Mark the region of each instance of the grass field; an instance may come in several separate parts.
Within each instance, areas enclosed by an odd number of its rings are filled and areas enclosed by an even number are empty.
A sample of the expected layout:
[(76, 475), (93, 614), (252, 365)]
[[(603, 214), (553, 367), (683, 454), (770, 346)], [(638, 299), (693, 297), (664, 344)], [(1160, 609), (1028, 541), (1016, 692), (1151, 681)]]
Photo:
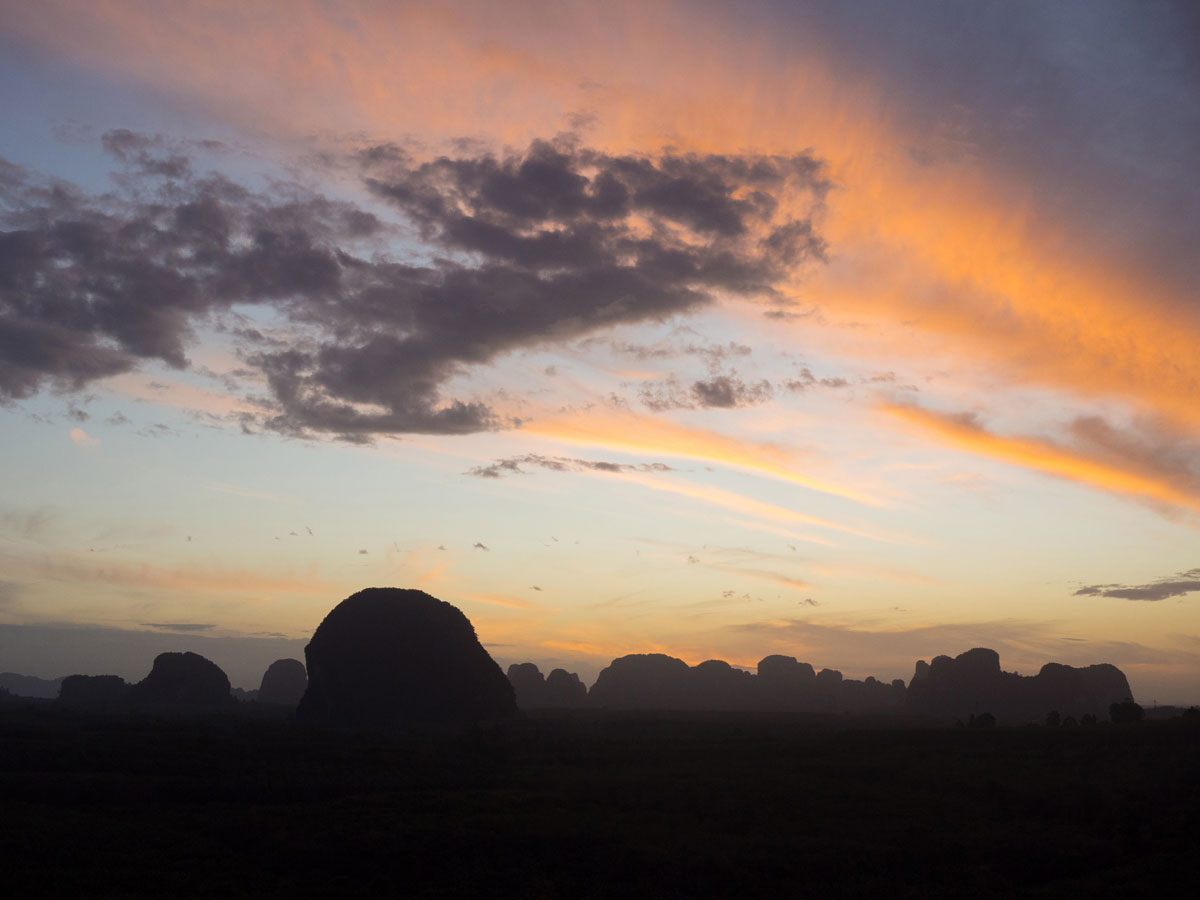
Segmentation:
[(187, 719), (83, 716), (33, 702), (0, 709), (0, 880), (7, 896), (186, 897), (339, 896), (594, 898), (619, 897), (1193, 897), (1200, 846), (1200, 730), (1177, 721), (1115, 727), (970, 730), (885, 726), (887, 722), (770, 715), (545, 714), (505, 725), (393, 735), (355, 735), (300, 728), (280, 717)]

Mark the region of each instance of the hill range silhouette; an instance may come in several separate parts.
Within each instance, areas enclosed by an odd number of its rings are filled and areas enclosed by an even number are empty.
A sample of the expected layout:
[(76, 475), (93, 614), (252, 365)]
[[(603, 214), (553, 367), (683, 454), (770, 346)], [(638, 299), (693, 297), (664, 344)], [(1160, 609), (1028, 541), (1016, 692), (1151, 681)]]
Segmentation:
[(835, 669), (815, 670), (811, 664), (778, 653), (764, 657), (752, 672), (715, 659), (692, 665), (665, 654), (631, 654), (613, 659), (589, 689), (576, 674), (557, 667), (545, 677), (534, 662), (510, 664), (506, 677), (480, 643), (469, 620), (459, 609), (417, 589), (367, 588), (343, 600), (321, 621), (305, 651), (307, 666), (296, 659), (277, 660), (268, 667), (257, 690), (232, 689), (224, 671), (198, 653), (160, 653), (146, 678), (132, 686), (116, 676), (77, 675), (51, 680), (6, 673), (0, 676), (0, 687), (15, 696), (56, 697), (64, 707), (98, 710), (135, 709), (173, 713), (230, 711), (249, 702), (295, 710), (298, 720), (352, 726), (505, 719), (520, 711), (567, 709), (806, 712), (845, 715), (908, 715), (946, 723), (987, 714), (1002, 724), (1105, 717), (1114, 704), (1133, 700), (1127, 677), (1111, 663), (1074, 667), (1050, 662), (1031, 678), (1002, 670), (998, 653), (985, 647), (916, 663), (912, 680), (848, 679)]

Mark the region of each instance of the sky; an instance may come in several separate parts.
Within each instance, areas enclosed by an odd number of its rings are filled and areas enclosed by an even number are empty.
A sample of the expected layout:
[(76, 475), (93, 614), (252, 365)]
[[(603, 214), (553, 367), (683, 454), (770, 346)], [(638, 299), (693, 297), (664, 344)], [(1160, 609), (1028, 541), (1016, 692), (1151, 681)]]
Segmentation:
[(915, 660), (992, 646), (1005, 670), (1034, 675), (1044, 662), (1118, 664), (1143, 704), (1200, 701), (1200, 54), (1200, 11), (1188, 2), (1024, 2), (468, 3), (0, 0), (0, 669), (53, 677), (76, 671), (141, 678), (160, 650), (202, 651), (249, 689), (272, 659), (297, 655), (329, 608), (363, 586), (418, 587), (463, 609), (495, 659), (578, 671), (587, 683), (615, 656), (647, 651), (749, 667), (776, 652), (856, 677), (911, 678)]

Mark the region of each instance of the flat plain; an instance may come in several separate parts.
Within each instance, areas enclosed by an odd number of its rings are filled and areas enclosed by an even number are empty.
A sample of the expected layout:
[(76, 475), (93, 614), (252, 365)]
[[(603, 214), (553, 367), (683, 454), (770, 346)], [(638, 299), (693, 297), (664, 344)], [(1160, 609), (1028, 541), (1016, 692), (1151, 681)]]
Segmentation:
[(1200, 829), (1200, 729), (1178, 719), (1132, 726), (935, 728), (914, 721), (769, 714), (542, 713), (509, 723), (390, 734), (357, 734), (300, 727), (280, 714), (171, 719), (75, 714), (30, 701), (0, 708), (0, 853), (7, 896), (170, 897), (355, 896), (590, 898), (615, 897), (1191, 897)]

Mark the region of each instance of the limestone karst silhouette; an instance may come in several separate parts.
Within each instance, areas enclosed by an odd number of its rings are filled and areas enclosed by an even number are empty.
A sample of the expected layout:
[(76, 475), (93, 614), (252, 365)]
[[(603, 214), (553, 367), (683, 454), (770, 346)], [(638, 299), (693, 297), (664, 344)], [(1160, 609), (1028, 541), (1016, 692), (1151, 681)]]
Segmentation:
[(483, 720), (510, 717), (518, 713), (512, 685), (478, 640), (470, 621), (458, 608), (418, 590), (391, 588), (367, 588), (343, 600), (321, 621), (305, 651), (309, 683), (297, 710), (298, 720), (361, 727), (391, 727), (416, 723)]
[(257, 702), (294, 707), (298, 705), (307, 687), (307, 674), (303, 663), (298, 660), (289, 658), (273, 661), (264, 673), (256, 697)]
[(720, 660), (708, 660), (693, 667), (676, 658), (660, 654), (632, 654), (616, 659), (600, 673), (588, 696), (591, 705), (616, 709), (738, 710), (786, 710), (838, 713), (881, 713), (902, 711), (905, 691), (903, 682), (884, 683), (870, 677), (864, 681), (845, 679), (839, 671), (826, 668), (815, 674), (812, 666), (785, 656), (774, 655), (763, 658), (756, 675)]
[(129, 699), (134, 706), (161, 710), (219, 710), (235, 705), (229, 680), (223, 670), (206, 657), (190, 652), (163, 652), (154, 659), (151, 671), (144, 679), (130, 688)]
[[(825, 668), (816, 673), (811, 665), (787, 656), (771, 655), (760, 661), (756, 675), (715, 659), (690, 667), (682, 660), (662, 654), (631, 654), (613, 660), (600, 674), (587, 696), (587, 705), (615, 709), (736, 710), (790, 710), (812, 712), (863, 714), (908, 713), (952, 722), (989, 712), (1001, 724), (1044, 722), (1050, 709), (1075, 719), (1108, 715), (1109, 705), (1131, 695), (1127, 679), (1118, 668), (1108, 663), (1079, 668), (1048, 662), (1035, 677), (1024, 677), (1001, 670), (998, 653), (988, 648), (974, 648), (954, 658), (939, 655), (930, 664), (919, 660), (910, 686), (898, 678), (889, 683), (870, 677), (861, 680), (844, 678), (840, 671)], [(510, 666), (510, 677), (527, 704), (540, 706), (545, 687), (536, 666), (527, 663)]]
[(548, 676), (543, 676), (536, 664), (527, 662), (511, 664), (506, 674), (515, 691), (517, 704), (520, 709), (560, 709), (580, 707), (587, 704), (588, 690), (577, 675), (560, 668), (553, 669)]
[(63, 679), (58, 699), (60, 705), (82, 709), (103, 710), (119, 709), (129, 703), (131, 686), (117, 675), (85, 675), (75, 674)]
[(514, 690), (516, 702), (519, 708), (524, 709), (541, 708), (545, 706), (545, 680), (537, 665), (531, 662), (511, 664), (507, 672), (507, 677)]
[(588, 691), (577, 673), (569, 672), (561, 668), (555, 668), (546, 676), (545, 687), (546, 705), (551, 708), (569, 708), (582, 706), (586, 704)]
[(999, 656), (993, 649), (975, 648), (956, 657), (938, 656), (929, 663), (918, 661), (914, 676), (908, 687), (907, 705), (910, 712), (947, 719), (965, 719), (974, 714), (990, 712), (1000, 723), (1043, 722), (1048, 711), (1053, 710), (1064, 716), (1106, 715), (1110, 705), (1131, 695), (1127, 679), (1120, 669), (1108, 663), (1079, 668), (1053, 663), (1045, 664), (1036, 676), (1026, 677), (1001, 670)]
[(613, 660), (598, 676), (589, 693), (593, 705), (615, 708), (648, 709), (696, 709), (697, 696), (692, 690), (688, 676), (689, 668), (686, 662), (668, 655), (656, 654), (630, 654)]

